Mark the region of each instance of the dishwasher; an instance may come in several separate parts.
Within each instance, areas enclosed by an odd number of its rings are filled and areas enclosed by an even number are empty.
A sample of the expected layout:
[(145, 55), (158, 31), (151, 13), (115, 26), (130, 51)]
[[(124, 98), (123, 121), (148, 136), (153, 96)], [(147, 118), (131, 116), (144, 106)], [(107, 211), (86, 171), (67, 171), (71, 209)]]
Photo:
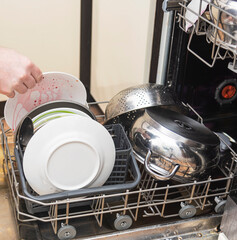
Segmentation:
[[(159, 73), (153, 81), (168, 87), (174, 91), (183, 106), (191, 115), (194, 119), (203, 124), (216, 133), (220, 141), (221, 157), (218, 166), (206, 176), (200, 179), (184, 183), (173, 181), (160, 181), (144, 170), (143, 164), (135, 159), (126, 129), (118, 122), (114, 122), (104, 125), (113, 138), (116, 149), (116, 159), (114, 168), (107, 182), (101, 187), (41, 196), (36, 195), (25, 179), (22, 167), (22, 159), (24, 151), (17, 141), (13, 153), (8, 143), (13, 133), (10, 129), (6, 130), (4, 119), (0, 119), (2, 132), (1, 138), (4, 155), (4, 171), (7, 178), (15, 217), (20, 239), (35, 239), (39, 240), (56, 239), (165, 239), (171, 240), (194, 239), (220, 239), (220, 233), (224, 233), (230, 240), (237, 238), (229, 227), (229, 222), (235, 226), (237, 224), (232, 213), (236, 210), (237, 183), (236, 179), (237, 145), (235, 141), (237, 137), (237, 112), (236, 43), (236, 12), (231, 11), (224, 5), (230, 1), (205, 0), (195, 1), (184, 1), (168, 0), (161, 3), (157, 0), (158, 13), (164, 12), (163, 25), (168, 23), (168, 27), (163, 27), (161, 35), (161, 47), (158, 67)], [(92, 101), (88, 103), (90, 109), (106, 106), (108, 102), (100, 102)], [(96, 115), (96, 119), (102, 123), (106, 120), (103, 112)], [(224, 23), (222, 17), (228, 19), (229, 24)], [(160, 61), (164, 65), (159, 68)]]

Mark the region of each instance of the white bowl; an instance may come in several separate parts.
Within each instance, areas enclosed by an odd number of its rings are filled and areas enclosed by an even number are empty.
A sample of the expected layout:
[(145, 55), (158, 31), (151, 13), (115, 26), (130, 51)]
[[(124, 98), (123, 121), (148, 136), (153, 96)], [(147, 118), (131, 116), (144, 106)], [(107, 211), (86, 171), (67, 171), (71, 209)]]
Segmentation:
[(26, 179), (34, 191), (41, 195), (59, 192), (67, 190), (75, 190), (87, 187), (97, 187), (103, 185), (110, 175), (113, 169), (115, 160), (115, 148), (113, 140), (111, 136), (105, 128), (99, 123), (89, 118), (73, 115), (55, 119), (49, 122), (37, 131), (30, 140), (26, 148), (23, 159), (23, 168)]
[(72, 100), (81, 104), (87, 106), (86, 100), (87, 96), (85, 87), (79, 79), (69, 74), (60, 72), (46, 72), (48, 73), (43, 73), (44, 79), (32, 89), (30, 89), (24, 94), (20, 94), (16, 93), (14, 98), (9, 98), (6, 103), (4, 110), (4, 114), (6, 121), (10, 128), (14, 131), (17, 127), (21, 120), (32, 110), (38, 106), (42, 105), (42, 104), (56, 100)]

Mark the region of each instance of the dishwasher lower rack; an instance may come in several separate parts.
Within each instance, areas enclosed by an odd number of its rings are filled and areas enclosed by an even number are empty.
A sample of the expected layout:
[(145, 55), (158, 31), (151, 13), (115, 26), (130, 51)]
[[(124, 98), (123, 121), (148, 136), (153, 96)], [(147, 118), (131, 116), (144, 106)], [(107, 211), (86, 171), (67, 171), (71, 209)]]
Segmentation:
[[(27, 197), (32, 200), (35, 200), (39, 202), (49, 202), (62, 199), (82, 197), (83, 198), (96, 194), (113, 193), (118, 192), (124, 190), (131, 189), (136, 187), (140, 180), (140, 173), (138, 168), (137, 163), (133, 155), (131, 145), (124, 131), (123, 127), (119, 124), (113, 124), (109, 125), (105, 125), (105, 127), (110, 134), (113, 140), (115, 147), (115, 161), (113, 169), (109, 177), (103, 186), (90, 188), (82, 188), (77, 190), (71, 191), (66, 191), (44, 195), (39, 195), (35, 193), (28, 183), (24, 175), (22, 163), (23, 163), (24, 152), (16, 141), (14, 151), (15, 162), (15, 166), (13, 165), (17, 170), (18, 174), (19, 186), (19, 191), (23, 196)], [(48, 210), (50, 206), (35, 203), (29, 200), (25, 200), (27, 211), (31, 214), (43, 212)], [(89, 200), (74, 204), (75, 205), (89, 205)], [(129, 170), (131, 173), (131, 177), (128, 179), (127, 174)], [(2, 130), (4, 127), (2, 123)], [(6, 137), (5, 140), (6, 143)]]
[[(4, 154), (4, 167), (16, 212), (17, 219), (22, 222), (28, 222), (37, 221), (47, 223), (51, 223), (53, 231), (57, 235), (59, 239), (71, 239), (75, 237), (78, 229), (71, 225), (72, 219), (82, 219), (87, 217), (94, 216), (99, 226), (102, 227), (104, 219), (108, 216), (115, 215), (113, 226), (116, 230), (124, 230), (130, 228), (133, 222), (139, 221), (138, 219), (156, 216), (167, 219), (175, 217), (184, 218), (190, 218), (196, 215), (201, 215), (214, 210), (218, 213), (222, 212), (225, 204), (226, 198), (230, 193), (234, 180), (236, 180), (236, 169), (237, 155), (234, 150), (227, 145), (228, 151), (227, 157), (221, 163), (213, 172), (211, 175), (204, 179), (183, 184), (170, 181), (168, 182), (163, 182), (155, 180), (143, 170), (143, 164), (139, 165), (142, 175), (140, 182), (135, 189), (117, 189), (117, 191), (108, 193), (97, 193), (88, 197), (69, 197), (62, 199), (52, 199), (46, 202), (28, 197), (22, 194), (21, 189), (21, 183), (19, 180), (19, 170), (16, 163), (16, 155), (10, 152), (10, 148), (8, 144), (8, 137), (11, 135), (4, 130), (3, 123), (1, 123), (2, 131), (2, 146)], [(48, 208), (48, 212), (31, 214), (27, 210), (25, 206), (25, 201)], [(128, 175), (133, 178), (133, 174), (129, 166)], [(90, 205), (85, 208), (85, 203)]]

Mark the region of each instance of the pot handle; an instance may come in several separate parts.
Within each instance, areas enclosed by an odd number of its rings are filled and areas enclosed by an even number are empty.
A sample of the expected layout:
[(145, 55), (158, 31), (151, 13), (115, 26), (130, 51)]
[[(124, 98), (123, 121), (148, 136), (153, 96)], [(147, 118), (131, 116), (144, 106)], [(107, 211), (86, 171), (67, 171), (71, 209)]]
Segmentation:
[[(178, 170), (180, 166), (179, 164), (176, 164), (174, 168), (170, 174), (168, 171), (164, 170), (164, 172), (158, 172), (160, 171), (156, 169), (156, 171), (152, 170), (149, 166), (150, 161), (151, 157), (151, 152), (152, 151), (148, 150), (144, 163), (145, 170), (154, 178), (158, 180), (160, 180), (165, 181), (170, 179), (175, 175)], [(164, 173), (165, 171), (165, 175)]]

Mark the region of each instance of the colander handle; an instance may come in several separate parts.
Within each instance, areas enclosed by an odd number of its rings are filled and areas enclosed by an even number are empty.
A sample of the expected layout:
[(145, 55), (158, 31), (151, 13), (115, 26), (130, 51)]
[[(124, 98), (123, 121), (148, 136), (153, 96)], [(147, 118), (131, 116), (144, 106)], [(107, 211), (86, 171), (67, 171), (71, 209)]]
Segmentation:
[(159, 170), (159, 169), (152, 170), (149, 165), (151, 157), (152, 152), (150, 151), (152, 150), (148, 150), (144, 163), (145, 170), (154, 178), (158, 180), (160, 180), (165, 181), (170, 179), (175, 175), (178, 170), (180, 166), (179, 164), (176, 164), (171, 173), (163, 169)]

